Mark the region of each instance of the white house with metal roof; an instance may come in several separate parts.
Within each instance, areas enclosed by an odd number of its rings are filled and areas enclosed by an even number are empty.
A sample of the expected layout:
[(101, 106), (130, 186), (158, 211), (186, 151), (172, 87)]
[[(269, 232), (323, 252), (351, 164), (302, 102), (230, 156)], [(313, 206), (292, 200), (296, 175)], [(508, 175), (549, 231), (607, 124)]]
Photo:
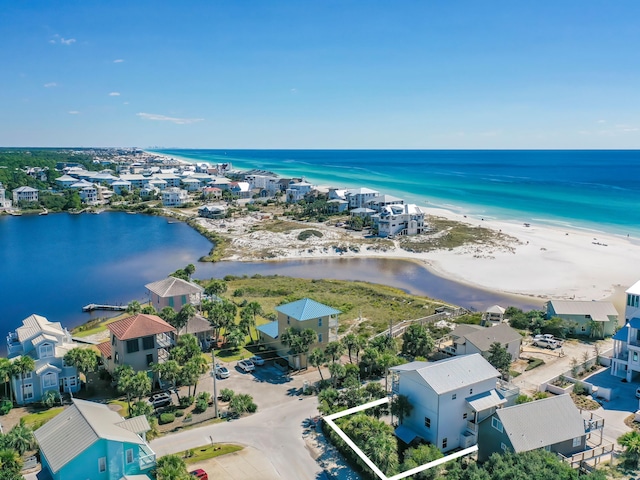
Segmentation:
[(621, 329), (617, 331), (613, 337), (614, 342), (611, 363), (611, 374), (618, 377), (624, 377), (629, 382), (640, 373), (640, 281), (639, 281), (626, 290), (625, 320), (625, 324)]
[(541, 449), (567, 456), (583, 451), (587, 448), (586, 437), (592, 425), (602, 427), (603, 423), (584, 419), (568, 393), (522, 404), (500, 409), (480, 424), (478, 446), (478, 461), (485, 461), (494, 453), (513, 452), (517, 453)]
[(106, 405), (73, 398), (73, 405), (67, 408), (33, 433), (39, 445), (43, 470), (47, 471), (54, 480), (78, 479), (107, 480), (127, 478), (152, 478), (146, 475), (156, 466), (156, 456), (145, 439), (145, 433), (151, 429), (145, 415), (125, 419)]
[(575, 324), (574, 329), (575, 335), (584, 335), (599, 338), (603, 338), (614, 334), (618, 326), (618, 313), (615, 307), (611, 302), (601, 301), (578, 301), (552, 300), (546, 303), (546, 310), (547, 318), (558, 317), (562, 319)]
[(35, 366), (34, 371), (26, 373), (23, 377), (19, 375), (11, 377), (11, 386), (17, 403), (22, 404), (40, 401), (45, 392), (51, 390), (57, 392), (70, 392), (74, 393), (80, 390), (80, 382), (76, 367), (65, 365), (63, 358), (66, 353), (79, 345), (73, 341), (70, 333), (57, 322), (50, 322), (44, 317), (33, 314), (22, 321), (23, 325), (7, 335), (7, 356), (10, 360), (14, 361), (23, 356), (29, 356), (35, 360)]
[(344, 194), (345, 198), (349, 203), (349, 209), (360, 208), (365, 207), (366, 203), (370, 200), (380, 195), (380, 192), (364, 187), (347, 189)]
[(163, 206), (168, 207), (179, 207), (185, 204), (188, 200), (188, 191), (175, 187), (169, 187), (162, 191), (162, 202)]
[(507, 399), (498, 391), (500, 373), (479, 354), (454, 357), (434, 362), (417, 361), (391, 368), (392, 376), (392, 390), (394, 394), (406, 396), (413, 408), (410, 414), (396, 430), (396, 436), (409, 445), (417, 436), (433, 444), (443, 452), (459, 448), (466, 448), (477, 444), (478, 427), (481, 421), (493, 414), (497, 408), (507, 403)]
[(37, 202), (38, 200), (39, 191), (37, 189), (27, 186), (22, 186), (17, 188), (12, 191), (13, 199), (13, 204), (17, 207), (20, 201), (28, 202)]
[(372, 218), (375, 226), (377, 225), (379, 237), (387, 237), (393, 235), (416, 235), (424, 232), (425, 228), (424, 219), (425, 215), (421, 208), (414, 204), (403, 204), (401, 205), (389, 205), (381, 208), (380, 213), (373, 215)]
[(313, 330), (317, 336), (317, 341), (310, 346), (310, 351), (317, 347), (324, 347), (328, 342), (337, 340), (338, 316), (341, 312), (333, 308), (308, 298), (300, 300), (276, 307), (277, 320), (257, 327), (261, 341), (268, 346), (274, 348), (279, 356), (287, 361), (293, 369), (307, 368), (306, 354), (293, 354), (288, 346), (281, 343), (282, 335), (287, 329), (291, 328), (298, 332), (308, 329)]

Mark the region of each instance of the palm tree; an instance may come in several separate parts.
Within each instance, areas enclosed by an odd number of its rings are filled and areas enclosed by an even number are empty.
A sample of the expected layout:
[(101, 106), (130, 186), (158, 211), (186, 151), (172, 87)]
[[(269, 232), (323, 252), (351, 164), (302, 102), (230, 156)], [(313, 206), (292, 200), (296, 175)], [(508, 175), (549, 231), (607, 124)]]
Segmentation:
[(7, 384), (9, 384), (9, 389), (11, 386), (11, 379), (12, 365), (11, 361), (6, 358), (2, 357), (0, 360), (0, 379), (4, 384), (4, 397), (7, 397)]
[(412, 411), (413, 407), (406, 395), (397, 395), (392, 399), (391, 406), (391, 413), (397, 417), (399, 424), (402, 424), (405, 417), (409, 415)]
[(640, 432), (635, 431), (631, 431), (624, 434), (618, 438), (618, 443), (625, 448), (624, 456), (633, 467), (636, 468), (640, 465)]
[(7, 476), (3, 476), (3, 478), (14, 478), (18, 479), (23, 477), (20, 474), (23, 464), (20, 454), (16, 450), (9, 448), (0, 449), (0, 470)]
[(158, 459), (155, 472), (157, 480), (187, 480), (192, 478), (187, 471), (186, 465), (183, 459), (177, 455), (173, 454), (164, 456)]
[(365, 444), (363, 449), (374, 464), (387, 475), (393, 474), (398, 466), (397, 442), (391, 433), (386, 434), (370, 436)]
[(181, 368), (178, 362), (174, 359), (170, 359), (164, 362), (151, 364), (152, 370), (158, 377), (162, 382), (166, 382), (170, 383), (175, 390), (179, 400), (178, 390), (176, 388), (177, 382), (181, 375)]
[(243, 343), (245, 339), (245, 335), (243, 331), (237, 325), (233, 325), (233, 327), (229, 328), (226, 334), (226, 340), (229, 345), (234, 349), (238, 349)]
[(196, 394), (197, 386), (199, 379), (201, 375), (207, 372), (209, 365), (207, 361), (201, 354), (192, 358), (187, 362), (183, 368), (183, 372), (184, 372), (189, 381), (189, 393), (190, 392), (192, 384), (194, 388), (193, 395), (194, 397)]
[(116, 387), (119, 392), (126, 395), (128, 404), (129, 412), (131, 409), (131, 397), (132, 395), (131, 384), (134, 373), (133, 369), (130, 365), (126, 364), (122, 364), (117, 367), (114, 372), (114, 378), (116, 382)]
[(334, 363), (341, 357), (345, 350), (344, 344), (338, 341), (332, 341), (327, 344), (325, 348), (325, 354), (331, 358), (332, 363)]
[(176, 314), (175, 310), (171, 307), (170, 306), (166, 306), (160, 311), (158, 315), (165, 321), (173, 326), (174, 319), (176, 315)]
[(133, 315), (140, 313), (142, 308), (140, 302), (136, 300), (130, 302), (127, 306), (126, 313)]
[(299, 331), (290, 327), (281, 335), (281, 341), (285, 346), (289, 347), (293, 356), (298, 357), (302, 354), (307, 354), (311, 345), (317, 341), (317, 333), (312, 329), (307, 329)]
[(194, 272), (195, 274), (196, 268), (193, 264), (187, 264), (189, 265), (185, 266), (184, 270), (185, 274), (186, 272), (187, 278), (189, 281)]
[(96, 354), (93, 350), (85, 348), (76, 347), (68, 351), (64, 356), (64, 362), (68, 365), (75, 366), (79, 373), (83, 374), (86, 381), (86, 375), (91, 372), (95, 371), (98, 365), (98, 359)]
[(352, 363), (352, 354), (357, 348), (358, 344), (358, 340), (357, 336), (353, 333), (349, 333), (340, 340), (348, 351), (349, 358), (349, 362)]
[(317, 368), (322, 380), (324, 380), (321, 369), (321, 367), (326, 361), (325, 353), (323, 352), (321, 348), (314, 348), (309, 355), (308, 360), (311, 365)]
[(17, 451), (19, 455), (23, 455), (27, 451), (32, 449), (35, 443), (35, 438), (32, 430), (30, 427), (26, 426), (23, 419), (21, 419), (20, 423), (12, 428), (10, 432), (7, 434), (8, 438), (8, 443), (13, 449)]
[(384, 370), (385, 380), (385, 391), (388, 391), (388, 369), (393, 366), (397, 365), (397, 357), (389, 352), (385, 352), (378, 357), (377, 364)]
[(329, 370), (333, 384), (333, 387), (336, 389), (337, 381), (345, 376), (346, 370), (344, 366), (339, 363), (333, 362), (329, 364)]
[(188, 324), (189, 321), (196, 315), (197, 311), (194, 305), (189, 303), (183, 306), (182, 308), (173, 319), (174, 323), (171, 325), (179, 331)]
[(205, 289), (205, 294), (212, 296), (219, 296), (227, 291), (227, 283), (223, 280), (212, 280)]
[(245, 308), (241, 312), (240, 316), (241, 318), (239, 324), (238, 322), (238, 327), (249, 335), (250, 340), (253, 344), (253, 339), (251, 334), (251, 330), (252, 326), (255, 326), (255, 320), (250, 311)]
[(56, 390), (46, 390), (42, 396), (41, 402), (45, 407), (50, 408), (57, 402), (60, 401), (60, 393)]
[(35, 368), (35, 363), (34, 359), (28, 356), (22, 356), (13, 361), (14, 372), (16, 375), (20, 375), (22, 392), (22, 403), (25, 403), (24, 381), (24, 377), (27, 373), (32, 372)]
[(245, 315), (248, 317), (246, 322), (248, 323), (248, 332), (252, 343), (253, 341), (251, 334), (251, 328), (256, 328), (256, 316), (263, 313), (261, 305), (258, 302), (254, 301), (246, 305), (246, 306), (242, 312), (241, 317), (243, 320)]
[(151, 392), (152, 388), (152, 382), (146, 372), (141, 371), (132, 376), (129, 384), (129, 388), (131, 392), (131, 397), (137, 397), (139, 402), (142, 398), (142, 397), (147, 395)]

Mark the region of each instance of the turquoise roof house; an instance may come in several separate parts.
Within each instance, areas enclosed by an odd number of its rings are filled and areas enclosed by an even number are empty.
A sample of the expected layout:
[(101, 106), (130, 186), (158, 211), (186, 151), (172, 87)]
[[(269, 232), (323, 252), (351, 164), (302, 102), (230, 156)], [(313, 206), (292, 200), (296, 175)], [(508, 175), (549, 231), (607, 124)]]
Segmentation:
[(147, 474), (156, 466), (156, 456), (146, 441), (145, 436), (150, 427), (145, 415), (125, 419), (105, 405), (82, 400), (74, 399), (73, 404), (36, 431), (35, 436), (40, 448), (42, 468), (48, 472), (54, 480), (76, 479), (115, 480), (134, 478), (138, 480), (150, 478)]

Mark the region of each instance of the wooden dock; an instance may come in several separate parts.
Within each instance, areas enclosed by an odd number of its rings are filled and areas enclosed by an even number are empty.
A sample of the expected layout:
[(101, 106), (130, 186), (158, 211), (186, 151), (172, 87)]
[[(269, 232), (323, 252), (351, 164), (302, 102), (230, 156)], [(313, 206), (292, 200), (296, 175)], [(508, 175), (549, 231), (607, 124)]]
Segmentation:
[(125, 311), (128, 307), (125, 305), (116, 305), (94, 304), (89, 304), (81, 308), (83, 312), (91, 312), (96, 310), (111, 311)]

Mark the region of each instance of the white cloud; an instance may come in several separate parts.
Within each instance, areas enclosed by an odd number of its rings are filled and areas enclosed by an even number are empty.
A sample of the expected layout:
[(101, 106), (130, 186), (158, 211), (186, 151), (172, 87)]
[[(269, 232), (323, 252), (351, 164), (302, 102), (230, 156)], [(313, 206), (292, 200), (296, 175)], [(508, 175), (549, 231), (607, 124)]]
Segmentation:
[(47, 88), (57, 87), (58, 86), (57, 83), (53, 82), (51, 82), (44, 84), (44, 87)]
[(201, 118), (180, 118), (165, 116), (165, 115), (146, 113), (137, 113), (136, 115), (142, 118), (147, 120), (160, 121), (166, 121), (171, 122), (177, 124), (190, 124), (199, 122), (205, 120)]
[(122, 63), (125, 61), (122, 59), (117, 59), (112, 62), (114, 63)]
[(76, 42), (76, 39), (72, 38), (66, 39), (57, 34), (55, 34), (52, 39), (49, 40), (49, 43), (54, 44), (60, 44), (69, 46)]
[(68, 114), (75, 115), (79, 114), (81, 112), (74, 110), (70, 111), (68, 111)]
[(120, 93), (118, 92), (111, 92), (110, 91), (109, 96), (120, 96)]
[(128, 105), (130, 103), (128, 102), (123, 102), (124, 105)]

